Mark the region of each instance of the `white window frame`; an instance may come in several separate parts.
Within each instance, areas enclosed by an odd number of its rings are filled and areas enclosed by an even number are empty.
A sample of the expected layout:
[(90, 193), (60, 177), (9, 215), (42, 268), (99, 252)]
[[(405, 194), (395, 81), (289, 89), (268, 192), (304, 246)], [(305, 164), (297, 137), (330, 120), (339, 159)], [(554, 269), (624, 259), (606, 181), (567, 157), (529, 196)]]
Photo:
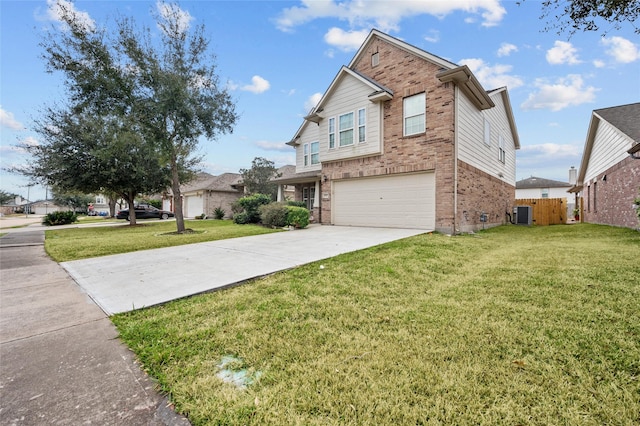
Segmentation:
[(366, 143), (366, 108), (362, 108), (357, 110), (357, 116), (358, 124), (357, 122), (358, 129), (358, 133), (357, 137), (358, 139), (358, 143)]
[(310, 164), (313, 165), (320, 164), (319, 155), (319, 142), (317, 141), (315, 142), (311, 142), (310, 145), (310, 151), (309, 149), (310, 157)]
[[(403, 100), (403, 136), (410, 136), (425, 133), (426, 129), (426, 94), (423, 92), (418, 94), (406, 97)], [(407, 124), (408, 120), (414, 119), (422, 117), (422, 125), (418, 127), (417, 131), (412, 131), (409, 133)], [(422, 99), (421, 105), (419, 105), (416, 111), (409, 111), (408, 102), (412, 102), (418, 99)], [(412, 125), (409, 127), (413, 127), (413, 123)]]
[[(355, 127), (355, 115), (353, 111), (340, 115), (338, 121), (338, 146), (343, 147), (350, 146), (354, 144), (355, 130), (354, 125)], [(342, 127), (342, 118), (351, 115), (351, 127)], [(350, 142), (346, 141), (344, 144), (342, 135), (347, 133), (351, 132)]]
[(499, 136), (499, 158), (498, 158), (501, 163), (505, 163), (506, 161), (505, 141), (501, 133)]
[(491, 127), (490, 123), (488, 119), (484, 118), (484, 141), (485, 145), (490, 146), (491, 144)]
[(329, 149), (333, 149), (336, 147), (335, 140), (336, 135), (335, 132), (336, 128), (335, 125), (336, 119), (335, 117), (331, 117), (328, 121), (328, 139), (329, 137), (328, 143)]
[(542, 188), (541, 191), (541, 198), (549, 198), (549, 194), (550, 190), (549, 188)]
[(303, 146), (303, 164), (306, 168), (309, 164), (309, 144), (307, 143), (306, 142)]

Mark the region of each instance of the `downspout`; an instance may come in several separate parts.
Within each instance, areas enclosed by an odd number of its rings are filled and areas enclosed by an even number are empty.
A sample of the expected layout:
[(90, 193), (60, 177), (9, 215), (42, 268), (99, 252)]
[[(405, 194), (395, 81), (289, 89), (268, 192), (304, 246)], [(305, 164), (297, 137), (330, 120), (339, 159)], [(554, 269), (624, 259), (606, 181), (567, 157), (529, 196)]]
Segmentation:
[(454, 154), (453, 158), (454, 164), (454, 189), (453, 226), (452, 235), (457, 235), (456, 223), (457, 219), (458, 203), (457, 190), (458, 186), (458, 126), (459, 108), (458, 110), (459, 102), (459, 89), (457, 85), (454, 86)]

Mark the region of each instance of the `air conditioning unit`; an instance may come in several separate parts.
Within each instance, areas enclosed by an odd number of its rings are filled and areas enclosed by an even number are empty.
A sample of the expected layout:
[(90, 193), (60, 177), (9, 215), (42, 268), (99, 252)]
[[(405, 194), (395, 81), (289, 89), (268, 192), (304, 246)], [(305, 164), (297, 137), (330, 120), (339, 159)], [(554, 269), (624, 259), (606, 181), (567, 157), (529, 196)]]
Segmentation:
[(516, 224), (521, 225), (532, 225), (532, 206), (515, 206), (516, 216)]

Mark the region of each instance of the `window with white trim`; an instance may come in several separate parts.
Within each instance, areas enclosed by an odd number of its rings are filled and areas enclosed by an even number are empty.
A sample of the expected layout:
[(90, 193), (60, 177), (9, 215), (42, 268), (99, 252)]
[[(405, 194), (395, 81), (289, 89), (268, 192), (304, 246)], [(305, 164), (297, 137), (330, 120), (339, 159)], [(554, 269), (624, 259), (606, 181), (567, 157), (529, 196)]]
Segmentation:
[(362, 143), (366, 142), (366, 112), (365, 108), (363, 108), (358, 110), (358, 143)]
[(304, 166), (308, 166), (309, 164), (309, 144), (304, 144), (303, 147), (303, 162)]
[(310, 145), (310, 164), (313, 165), (318, 164), (320, 163), (319, 158), (319, 142), (312, 142)]
[(490, 130), (490, 123), (485, 117), (484, 122), (484, 143), (488, 146), (490, 146), (491, 131)]
[(504, 139), (502, 135), (499, 135), (499, 161), (505, 164), (506, 160), (506, 156), (505, 145)]
[(345, 114), (339, 116), (339, 147), (351, 145), (354, 143), (354, 113), (353, 112)]
[(404, 127), (404, 136), (408, 136), (425, 132), (426, 124), (425, 120), (426, 100), (425, 93), (421, 93), (403, 99)]
[(541, 198), (549, 198), (549, 188), (542, 188), (541, 191)]
[(329, 149), (331, 149), (335, 148), (335, 117), (331, 117), (333, 118), (329, 118), (329, 123), (328, 121), (329, 129)]

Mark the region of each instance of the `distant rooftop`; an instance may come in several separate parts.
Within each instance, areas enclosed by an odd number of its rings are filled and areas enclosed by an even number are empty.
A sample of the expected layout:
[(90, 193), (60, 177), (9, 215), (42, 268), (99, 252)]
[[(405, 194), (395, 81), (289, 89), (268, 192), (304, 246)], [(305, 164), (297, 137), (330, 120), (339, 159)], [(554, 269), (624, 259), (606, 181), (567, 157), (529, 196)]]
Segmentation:
[(541, 178), (532, 176), (532, 177), (518, 181), (516, 183), (516, 189), (521, 189), (544, 188), (551, 188), (572, 187), (568, 182), (564, 182)]

